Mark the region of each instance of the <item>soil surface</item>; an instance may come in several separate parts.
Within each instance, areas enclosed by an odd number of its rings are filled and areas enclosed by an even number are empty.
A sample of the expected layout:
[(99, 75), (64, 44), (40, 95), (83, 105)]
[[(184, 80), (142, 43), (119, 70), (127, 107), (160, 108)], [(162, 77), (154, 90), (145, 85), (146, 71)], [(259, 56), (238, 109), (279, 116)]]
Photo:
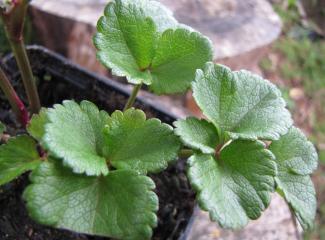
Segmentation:
[[(88, 75), (84, 73), (80, 74), (77, 69), (71, 69), (63, 64), (61, 65), (57, 62), (52, 63), (51, 57), (40, 60), (39, 56), (31, 54), (32, 62), (37, 65), (33, 67), (39, 84), (38, 87), (43, 106), (51, 106), (55, 103), (60, 103), (65, 99), (72, 99), (79, 101), (86, 99), (98, 104), (99, 108), (111, 112), (117, 109), (121, 109), (126, 101), (126, 97), (92, 78)], [(172, 165), (165, 171), (159, 174), (151, 175), (157, 186), (156, 192), (159, 198), (158, 226), (154, 231), (153, 240), (167, 240), (178, 239), (187, 225), (192, 213), (194, 206), (194, 195), (189, 186), (185, 173), (185, 163), (181, 159), (176, 165)], [(0, 240), (102, 240), (107, 238), (89, 236), (51, 228), (42, 226), (36, 223), (28, 217), (24, 202), (21, 197), (24, 190), (29, 182), (27, 173), (16, 180), (6, 185), (0, 187)], [(12, 113), (8, 112), (9, 107), (3, 96), (0, 95), (0, 120), (9, 126), (7, 131), (11, 134), (22, 133), (24, 132), (18, 129), (14, 123)], [(142, 109), (146, 112), (148, 117), (158, 117), (164, 122), (171, 124), (174, 118), (162, 114), (150, 107), (138, 101), (135, 106)], [(9, 71), (15, 86), (21, 96), (25, 96), (19, 83), (19, 75), (14, 71)], [(39, 61), (47, 66), (55, 66), (50, 70), (38, 65)], [(73, 76), (73, 71), (75, 71), (76, 80), (66, 79), (66, 77)], [(22, 98), (26, 101), (25, 97)]]

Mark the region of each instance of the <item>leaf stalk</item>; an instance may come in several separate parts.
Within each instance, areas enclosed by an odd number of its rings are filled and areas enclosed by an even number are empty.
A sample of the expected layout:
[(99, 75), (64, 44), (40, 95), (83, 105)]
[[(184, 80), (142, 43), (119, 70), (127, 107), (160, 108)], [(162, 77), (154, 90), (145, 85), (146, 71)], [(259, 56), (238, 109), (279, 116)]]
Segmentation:
[(135, 85), (127, 102), (123, 110), (124, 111), (125, 111), (133, 106), (136, 99), (138, 93), (142, 86), (142, 83)]

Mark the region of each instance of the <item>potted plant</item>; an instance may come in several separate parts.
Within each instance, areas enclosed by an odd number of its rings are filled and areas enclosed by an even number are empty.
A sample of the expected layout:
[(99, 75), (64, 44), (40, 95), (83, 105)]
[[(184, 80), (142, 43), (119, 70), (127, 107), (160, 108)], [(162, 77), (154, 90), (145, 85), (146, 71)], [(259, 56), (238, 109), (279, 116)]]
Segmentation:
[[(74, 101), (83, 98), (83, 94), (93, 90), (82, 84), (84, 88), (81, 94), (72, 93), (73, 100), (67, 100), (60, 104), (41, 109), (33, 75), (21, 38), (23, 16), (28, 2), (24, 0), (2, 0), (2, 15), (24, 84), (30, 109), (30, 116), (4, 72), (0, 76), (1, 88), (7, 97), (17, 118), (27, 133), (6, 137), (0, 148), (0, 184), (6, 184), (22, 174), (30, 171), (30, 181), (23, 194), (30, 217), (43, 225), (91, 235), (121, 239), (150, 239), (162, 215), (157, 216), (159, 202), (152, 177), (159, 181), (155, 174), (163, 171), (169, 166), (176, 166), (178, 157), (187, 159), (187, 175), (190, 183), (196, 193), (199, 206), (209, 212), (211, 219), (223, 227), (237, 229), (245, 226), (250, 219), (257, 219), (268, 206), (271, 199), (271, 193), (276, 191), (284, 197), (304, 229), (312, 227), (316, 208), (315, 191), (309, 175), (317, 168), (317, 154), (315, 149), (298, 128), (292, 126), (292, 120), (278, 89), (268, 81), (247, 71), (234, 72), (224, 66), (212, 63), (212, 47), (208, 38), (192, 29), (177, 22), (169, 11), (158, 2), (149, 0), (115, 0), (108, 3), (103, 16), (99, 19), (94, 42), (98, 52), (98, 59), (116, 75), (126, 79), (135, 86), (122, 111), (114, 109), (108, 113), (89, 101)], [(143, 111), (133, 107), (138, 93), (142, 85), (148, 85), (150, 90), (157, 94), (170, 94), (183, 92), (192, 87), (194, 98), (206, 118), (200, 119), (192, 117), (174, 122), (174, 127), (155, 118), (149, 118)], [(110, 95), (104, 92), (110, 88), (107, 83), (105, 87), (96, 89), (97, 104), (109, 101)], [(59, 83), (52, 81), (51, 62), (47, 70), (49, 75), (43, 81), (52, 82), (50, 86), (56, 88)], [(61, 77), (68, 74), (77, 86), (78, 72), (63, 71)], [(10, 73), (11, 60), (7, 60), (6, 64)], [(58, 91), (69, 92), (65, 85)], [(176, 239), (175, 232), (167, 237)], [(1, 134), (6, 130), (1, 124)], [(168, 175), (169, 180), (178, 176)], [(46, 106), (57, 101), (49, 101)], [(167, 239), (161, 236), (155, 239)]]

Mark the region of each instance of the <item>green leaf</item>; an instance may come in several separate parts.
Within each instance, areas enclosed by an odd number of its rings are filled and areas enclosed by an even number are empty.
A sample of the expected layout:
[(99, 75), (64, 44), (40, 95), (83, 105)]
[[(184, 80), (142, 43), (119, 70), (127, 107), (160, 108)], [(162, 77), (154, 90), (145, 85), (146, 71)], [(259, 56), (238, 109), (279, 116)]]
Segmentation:
[(193, 156), (189, 159), (189, 163), (188, 176), (193, 187), (198, 193), (198, 200), (200, 207), (204, 210), (209, 211), (211, 220), (218, 222), (221, 227), (237, 229), (246, 225), (250, 219), (256, 219), (260, 216), (262, 211), (269, 205), (270, 199), (270, 193), (274, 191), (274, 177), (276, 174), (276, 167), (273, 154), (264, 148), (264, 143), (257, 141), (235, 140), (222, 149), (219, 159), (217, 160), (211, 155), (198, 154)]
[(118, 169), (131, 169), (143, 173), (160, 171), (164, 169), (168, 166), (168, 163), (176, 159), (180, 148), (180, 143), (176, 135), (174, 135), (172, 127), (163, 123), (157, 119), (151, 119), (147, 120), (144, 112), (140, 110), (136, 110), (132, 108), (123, 113), (120, 111), (116, 111), (112, 114), (108, 125), (105, 131), (108, 158), (113, 166)]
[(87, 101), (82, 101), (80, 105), (73, 101), (64, 101), (62, 105), (56, 104), (53, 109), (49, 109), (47, 114), (50, 122), (46, 126), (46, 133), (44, 137), (44, 141), (51, 153), (52, 153), (58, 158), (63, 158), (63, 163), (72, 168), (75, 173), (85, 173), (88, 175), (108, 175), (108, 169), (105, 158), (103, 154), (104, 144), (104, 137), (103, 130), (108, 121), (109, 115), (104, 111), (99, 111), (95, 105)]
[(97, 26), (97, 33), (94, 39), (94, 43), (98, 50), (98, 57), (103, 64), (109, 68), (111, 68), (114, 74), (118, 76), (126, 76), (129, 82), (136, 84), (142, 83), (151, 84), (151, 76), (147, 70), (153, 58), (155, 49), (155, 39), (157, 38), (156, 27), (152, 19), (148, 17), (144, 11), (135, 4), (128, 1), (115, 0), (108, 4), (104, 12), (104, 16), (99, 19)]
[(199, 33), (194, 31), (190, 31), (187, 29), (177, 29), (175, 30), (168, 30), (163, 33), (157, 44), (157, 49), (151, 67), (150, 67), (152, 75), (152, 83), (151, 88), (156, 94), (171, 93), (176, 93), (183, 92), (189, 88), (195, 77), (195, 73), (198, 68), (203, 68), (206, 62), (212, 60), (212, 47), (210, 41)]
[(179, 120), (176, 122), (174, 124), (176, 128), (175, 131), (176, 135), (180, 136), (184, 144), (189, 147), (200, 150), (204, 153), (209, 154), (213, 154), (218, 143), (218, 134), (217, 130), (214, 125), (203, 119), (200, 120), (193, 117), (190, 117), (185, 120)]
[(45, 125), (49, 122), (47, 114), (47, 110), (48, 109), (42, 108), (39, 114), (34, 114), (31, 119), (27, 127), (27, 130), (30, 135), (36, 139), (36, 140), (41, 141), (45, 134)]
[(318, 161), (317, 151), (312, 143), (308, 141), (305, 135), (299, 129), (295, 127), (291, 127), (288, 133), (284, 135), (277, 141), (273, 141), (270, 147), (270, 149), (276, 156), (278, 162), (290, 172), (301, 175), (306, 175), (310, 174), (317, 169)]
[(315, 217), (317, 204), (316, 203), (315, 189), (311, 180), (308, 174), (311, 174), (317, 167), (317, 153), (311, 142), (309, 142), (302, 132), (298, 128), (292, 127), (287, 134), (281, 137), (280, 140), (272, 142), (270, 149), (276, 157), (276, 161), (278, 165), (278, 174), (276, 178), (276, 183), (278, 188), (283, 194), (285, 198), (294, 211), (299, 221), (304, 229), (305, 230), (312, 228)]
[(132, 3), (142, 10), (146, 16), (152, 18), (155, 23), (157, 29), (160, 33), (168, 29), (172, 29), (177, 27), (179, 25), (177, 21), (174, 17), (172, 11), (171, 11), (159, 2), (155, 0), (124, 0), (124, 2)]
[(5, 125), (0, 122), (0, 137), (6, 129)]
[(19, 136), (14, 138), (10, 138), (7, 144), (0, 145), (0, 185), (7, 183), (11, 181), (25, 172), (34, 169), (40, 164), (41, 160), (37, 150), (37, 144), (31, 137), (25, 136)]
[(293, 210), (297, 218), (304, 230), (308, 230), (313, 228), (314, 223), (315, 219), (317, 204), (316, 197), (316, 193), (312, 182), (310, 176), (306, 175), (297, 175), (289, 172), (284, 168), (280, 166), (278, 169), (278, 175), (276, 178), (276, 182), (277, 186), (283, 193), (286, 200)]
[(130, 240), (137, 239), (150, 239), (152, 232), (152, 227), (156, 227), (157, 219), (155, 213), (158, 209), (158, 199), (156, 194), (152, 191), (156, 186), (149, 177), (140, 175), (133, 171), (127, 170), (121, 170), (111, 171), (106, 177), (88, 177), (84, 175), (76, 174), (72, 173), (70, 169), (64, 168), (58, 163), (45, 162), (37, 169), (32, 173), (31, 178), (32, 185), (28, 186), (24, 193), (24, 198), (27, 202), (27, 207), (32, 218), (42, 224), (83, 233), (110, 237), (114, 238)]
[(285, 101), (281, 98), (281, 93), (274, 85), (258, 76), (246, 71), (242, 71), (232, 72), (229, 68), (211, 63), (207, 63), (204, 71), (198, 69), (196, 79), (193, 85), (194, 98), (203, 112), (215, 125), (219, 127), (228, 134), (230, 138), (235, 139), (239, 138), (246, 139), (263, 139), (276, 140), (282, 135), (286, 133), (292, 124), (292, 120), (289, 112), (285, 107)]
[(190, 87), (190, 83), (194, 80), (195, 70), (204, 66), (205, 62), (212, 60), (212, 46), (209, 40), (197, 32), (188, 30), (189, 28), (181, 27), (173, 17), (171, 13), (159, 3), (155, 1), (144, 0), (130, 1), (115, 0), (107, 5), (104, 15), (98, 22), (97, 27), (97, 33), (94, 39), (94, 43), (99, 52), (97, 54), (100, 61), (107, 67), (111, 69), (115, 75), (128, 78), (126, 79), (131, 83), (137, 84), (144, 83), (148, 85), (152, 85), (151, 89), (156, 93), (160, 94), (167, 93), (177, 93), (185, 90)]

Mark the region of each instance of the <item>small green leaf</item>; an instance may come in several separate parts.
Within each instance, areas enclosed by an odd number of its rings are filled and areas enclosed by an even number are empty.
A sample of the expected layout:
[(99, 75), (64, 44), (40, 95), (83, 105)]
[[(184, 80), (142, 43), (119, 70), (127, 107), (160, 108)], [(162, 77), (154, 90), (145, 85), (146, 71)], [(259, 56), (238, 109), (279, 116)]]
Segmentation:
[(37, 143), (31, 137), (25, 136), (19, 136), (14, 138), (10, 138), (7, 144), (0, 145), (0, 185), (7, 183), (11, 181), (25, 172), (34, 169), (40, 164), (41, 160), (37, 150)]
[(47, 109), (43, 108), (42, 108), (39, 114), (34, 114), (27, 127), (27, 130), (30, 135), (36, 139), (36, 140), (41, 141), (45, 134), (45, 126), (49, 121), (47, 115)]
[(47, 149), (57, 157), (62, 158), (64, 163), (68, 166), (72, 168), (75, 173), (85, 173), (88, 175), (107, 175), (108, 169), (104, 155), (103, 157), (104, 141), (104, 137), (103, 130), (108, 121), (109, 115), (104, 111), (99, 111), (95, 105), (87, 101), (82, 101), (80, 105), (73, 101), (64, 101), (62, 105), (56, 104), (53, 109), (49, 109), (47, 114), (50, 122), (46, 126), (46, 133), (44, 137), (44, 142), (47, 146)]
[(27, 202), (27, 207), (32, 218), (42, 224), (83, 233), (128, 240), (139, 240), (150, 239), (152, 232), (152, 227), (156, 227), (157, 219), (155, 213), (158, 209), (158, 199), (156, 194), (152, 191), (156, 186), (149, 177), (140, 175), (133, 171), (127, 170), (118, 170), (109, 172), (108, 176), (92, 177), (72, 173), (70, 169), (62, 167), (59, 163), (44, 162), (38, 169), (32, 172), (31, 179), (32, 184), (28, 186), (24, 193), (24, 198)]
[(175, 131), (176, 135), (180, 136), (184, 144), (189, 147), (200, 150), (204, 153), (209, 154), (213, 154), (218, 143), (218, 134), (217, 130), (214, 125), (203, 119), (200, 120), (193, 117), (190, 117), (185, 120), (179, 120), (176, 122), (174, 124), (176, 128)]
[(281, 93), (274, 85), (258, 76), (246, 71), (232, 72), (229, 68), (211, 63), (207, 63), (204, 71), (198, 70), (196, 80), (193, 84), (194, 97), (197, 103), (204, 113), (215, 125), (220, 127), (224, 131), (233, 139), (241, 138), (244, 139), (263, 139), (276, 140), (282, 135), (286, 133), (292, 124), (292, 120), (289, 112), (285, 107), (285, 101), (281, 98)]
[(298, 128), (292, 127), (287, 134), (281, 137), (280, 140), (272, 142), (270, 149), (276, 157), (276, 162), (278, 165), (278, 174), (276, 178), (277, 187), (283, 193), (284, 197), (293, 209), (299, 221), (304, 229), (305, 230), (312, 228), (315, 217), (317, 204), (316, 203), (315, 189), (311, 180), (308, 174), (311, 174), (317, 167), (317, 153), (312, 143), (308, 141), (304, 135)]
[(111, 69), (115, 75), (125, 77), (131, 83), (137, 84), (144, 83), (148, 85), (152, 85), (151, 88), (157, 94), (182, 92), (190, 87), (190, 83), (194, 80), (195, 70), (204, 66), (205, 62), (212, 60), (212, 46), (209, 40), (197, 32), (181, 26), (177, 22), (172, 16), (159, 2), (147, 0), (127, 1), (116, 0), (108, 4), (103, 16), (99, 21), (97, 27), (97, 33), (94, 39), (94, 43), (98, 51), (98, 58), (105, 66)]
[(250, 219), (256, 219), (260, 216), (262, 211), (269, 205), (270, 199), (270, 193), (274, 191), (274, 177), (276, 174), (276, 167), (273, 154), (264, 148), (264, 143), (257, 141), (235, 140), (222, 149), (219, 159), (217, 160), (211, 155), (198, 154), (193, 156), (189, 159), (189, 163), (188, 176), (193, 187), (198, 193), (198, 200), (200, 207), (204, 210), (209, 211), (211, 220), (218, 222), (221, 227), (237, 229), (246, 225)]
[(5, 125), (0, 122), (0, 137), (6, 129)]
[(156, 31), (156, 27), (152, 19), (148, 17), (144, 11), (137, 5), (128, 1), (115, 0), (109, 3), (105, 9), (104, 16), (99, 19), (97, 26), (97, 33), (94, 39), (94, 43), (98, 50), (98, 57), (105, 66), (112, 69), (114, 74), (118, 76), (126, 76), (129, 82), (136, 84), (142, 83), (151, 84), (151, 77), (147, 70), (153, 58), (155, 49), (155, 40), (157, 36)]
[(157, 49), (151, 67), (150, 67), (152, 75), (152, 84), (151, 88), (156, 94), (171, 93), (176, 93), (183, 92), (189, 88), (192, 81), (194, 81), (196, 69), (203, 68), (206, 62), (212, 60), (212, 47), (210, 41), (199, 33), (194, 31), (190, 31), (187, 29), (177, 29), (175, 30), (168, 30), (163, 33), (157, 44)]
[(116, 111), (112, 114), (108, 125), (105, 132), (107, 148), (107, 156), (113, 166), (118, 169), (131, 169), (143, 173), (160, 171), (164, 169), (168, 166), (168, 163), (176, 159), (180, 148), (180, 143), (176, 135), (174, 135), (173, 130), (169, 125), (162, 123), (157, 119), (151, 119), (147, 120), (144, 112), (140, 110), (136, 110), (132, 108), (123, 113), (120, 111)]

